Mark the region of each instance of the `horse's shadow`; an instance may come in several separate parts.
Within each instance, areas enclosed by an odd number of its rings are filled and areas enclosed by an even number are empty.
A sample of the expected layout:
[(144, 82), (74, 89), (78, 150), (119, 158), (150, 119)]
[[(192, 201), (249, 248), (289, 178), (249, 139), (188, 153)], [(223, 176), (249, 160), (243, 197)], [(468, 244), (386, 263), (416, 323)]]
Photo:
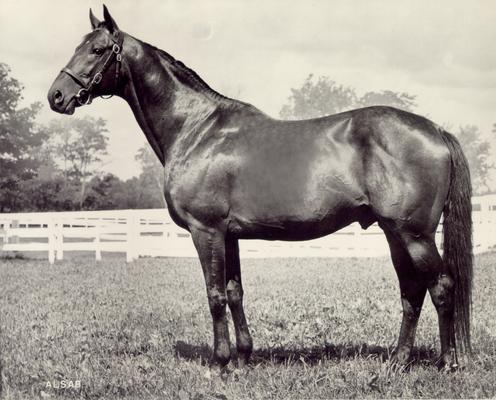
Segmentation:
[[(327, 344), (321, 347), (316, 346), (308, 348), (294, 348), (289, 349), (282, 347), (255, 349), (252, 354), (251, 363), (255, 365), (268, 363), (273, 364), (298, 364), (315, 365), (324, 360), (346, 360), (360, 358), (364, 359), (369, 358), (374, 358), (383, 361), (387, 361), (391, 357), (394, 347), (387, 347), (365, 344), (355, 344)], [(207, 365), (210, 361), (212, 354), (212, 348), (206, 344), (200, 345), (192, 345), (182, 341), (177, 341), (174, 347), (176, 356), (191, 361), (200, 361), (202, 365)], [(422, 347), (413, 347), (410, 365), (415, 364), (434, 364), (436, 360), (436, 353), (433, 349), (422, 346)], [(232, 358), (236, 359), (236, 348), (231, 349)]]

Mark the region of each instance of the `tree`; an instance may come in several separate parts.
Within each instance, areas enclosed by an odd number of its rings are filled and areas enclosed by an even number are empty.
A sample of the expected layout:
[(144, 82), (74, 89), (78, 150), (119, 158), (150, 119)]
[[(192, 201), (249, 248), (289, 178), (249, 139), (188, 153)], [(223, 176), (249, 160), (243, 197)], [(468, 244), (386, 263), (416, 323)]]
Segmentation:
[(417, 97), (406, 93), (398, 93), (388, 90), (377, 92), (367, 92), (361, 97), (357, 96), (354, 88), (340, 85), (326, 76), (321, 76), (316, 80), (311, 73), (306, 79), (301, 87), (296, 89), (291, 89), (291, 94), (288, 99), (288, 103), (283, 106), (280, 112), (280, 117), (286, 119), (299, 119), (320, 117), (356, 108), (377, 105), (385, 105), (411, 111), (416, 107), (415, 98)]
[(127, 201), (124, 184), (118, 177), (110, 173), (106, 173), (100, 176), (94, 176), (88, 184), (88, 192), (83, 204), (83, 208), (86, 210), (98, 210), (121, 209), (129, 208)]
[(465, 155), (468, 161), (470, 169), (473, 188), (475, 194), (481, 194), (489, 192), (490, 188), (488, 184), (489, 176), (489, 172), (496, 167), (489, 161), (490, 157), (490, 142), (482, 138), (478, 127), (474, 125), (467, 125), (461, 127), (456, 135), (459, 140)]
[(87, 193), (83, 203), (82, 208), (88, 210), (117, 209), (161, 208), (166, 206), (163, 191), (164, 172), (162, 166), (148, 145), (146, 145), (139, 149), (136, 155), (136, 160), (140, 162), (142, 170), (139, 176), (129, 179), (124, 182), (112, 174), (101, 174), (93, 176), (87, 185)]
[(4, 63), (0, 63), (0, 212), (11, 211), (17, 211), (22, 208), (26, 198), (21, 188), (23, 182), (35, 176), (39, 161), (36, 156), (38, 154), (37, 149), (41, 145), (45, 135), (42, 129), (35, 123), (35, 119), (41, 108), (41, 103), (34, 103), (27, 107), (19, 108), (19, 103), (22, 99), (22, 93), (23, 87), (18, 80), (10, 76), (11, 69)]
[(49, 211), (70, 210), (74, 209), (72, 200), (62, 195), (64, 182), (60, 176), (55, 176), (50, 179), (41, 179), (37, 177), (24, 182), (22, 186), (22, 190), (26, 195), (26, 197), (30, 200), (25, 202), (22, 211), (39, 211), (44, 212)]
[(149, 145), (145, 144), (142, 148), (141, 147), (135, 157), (140, 163), (143, 170), (138, 178), (139, 190), (141, 195), (138, 201), (142, 204), (144, 208), (167, 207), (164, 196), (164, 171), (163, 167), (156, 156), (152, 151)]
[(357, 105), (359, 107), (365, 107), (378, 105), (382, 105), (394, 107), (402, 109), (406, 111), (412, 111), (416, 107), (415, 96), (409, 94), (404, 92), (398, 93), (388, 90), (379, 92), (367, 92), (358, 100)]
[(295, 119), (314, 118), (336, 113), (350, 109), (356, 104), (357, 100), (354, 88), (339, 85), (334, 81), (325, 76), (321, 76), (315, 81), (314, 75), (310, 74), (300, 88), (296, 89), (291, 89), (291, 94), (288, 99), (288, 103), (281, 108), (280, 117), (286, 119)]
[(78, 193), (73, 194), (79, 209), (82, 209), (85, 199), (87, 191), (87, 183), (98, 171), (97, 164), (106, 153), (108, 137), (104, 135), (107, 131), (106, 126), (106, 122), (101, 118), (96, 119), (90, 116), (86, 116), (82, 118), (61, 119), (52, 121), (50, 128), (56, 133), (52, 139), (52, 146), (55, 150), (60, 167), (61, 166), (64, 179), (64, 191), (70, 191), (77, 190)]

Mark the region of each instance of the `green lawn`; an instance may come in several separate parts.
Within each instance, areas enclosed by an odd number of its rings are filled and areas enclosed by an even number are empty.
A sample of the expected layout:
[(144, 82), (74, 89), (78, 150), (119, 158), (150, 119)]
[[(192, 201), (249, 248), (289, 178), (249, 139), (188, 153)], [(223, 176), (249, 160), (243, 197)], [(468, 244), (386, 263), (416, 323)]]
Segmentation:
[[(439, 346), (437, 319), (431, 301), (426, 301), (417, 334), (416, 360), (408, 372), (396, 370), (386, 360), (397, 339), (401, 315), (398, 285), (389, 259), (296, 259), (242, 260), (245, 292), (245, 307), (255, 346), (251, 367), (241, 371), (231, 365), (228, 372), (221, 375), (207, 366), (212, 340), (211, 321), (200, 267), (197, 259), (143, 259), (127, 265), (123, 258), (111, 257), (98, 264), (88, 258), (75, 258), (50, 266), (45, 260), (0, 260), (0, 348), (3, 395), (4, 399), (31, 398), (83, 398), (102, 399), (125, 398), (233, 399), (346, 398), (366, 397), (373, 398), (456, 398), (496, 396), (496, 320), (494, 316), (496, 301), (496, 253), (476, 257), (472, 331), (475, 353), (466, 369), (450, 374), (441, 373), (433, 366)], [(80, 388), (47, 388), (63, 381), (82, 384)]]

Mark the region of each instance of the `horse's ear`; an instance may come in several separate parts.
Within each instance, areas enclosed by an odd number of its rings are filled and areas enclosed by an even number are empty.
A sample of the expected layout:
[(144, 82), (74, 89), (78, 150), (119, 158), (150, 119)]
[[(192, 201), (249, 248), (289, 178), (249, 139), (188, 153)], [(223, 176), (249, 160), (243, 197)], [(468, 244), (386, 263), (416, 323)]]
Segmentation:
[(116, 23), (110, 14), (106, 6), (104, 4), (103, 7), (103, 12), (105, 25), (109, 31), (112, 34), (118, 31), (118, 27)]
[(91, 26), (93, 30), (97, 28), (101, 22), (96, 18), (92, 12), (91, 8), (90, 7), (89, 14), (89, 15)]

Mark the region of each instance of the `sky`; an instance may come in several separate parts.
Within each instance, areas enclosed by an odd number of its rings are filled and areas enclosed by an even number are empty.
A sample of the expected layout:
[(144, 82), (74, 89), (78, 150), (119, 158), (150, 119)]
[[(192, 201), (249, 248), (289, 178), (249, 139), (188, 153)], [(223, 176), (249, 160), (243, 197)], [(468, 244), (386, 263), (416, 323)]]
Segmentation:
[[(405, 1), (397, 0), (324, 0), (320, 1), (264, 0), (239, 1), (233, 0), (147, 0), (143, 1), (105, 0), (106, 4), (121, 30), (165, 50), (194, 70), (212, 87), (220, 93), (251, 103), (275, 118), (290, 94), (290, 88), (299, 87), (310, 73), (326, 76), (340, 84), (354, 87), (359, 95), (367, 91), (391, 90), (416, 95), (418, 106), (416, 112), (454, 130), (463, 125), (476, 124), (496, 148), (492, 126), (496, 121), (496, 53), (494, 44), (496, 37), (496, 2), (487, 0), (462, 1), (430, 0)], [(98, 18), (102, 19), (102, 1), (48, 0), (0, 0), (0, 60), (11, 67), (13, 76), (24, 84), (24, 104), (40, 101), (45, 105), (39, 120), (45, 123), (54, 118), (72, 118), (58, 115), (50, 111), (46, 98), (48, 89), (60, 70), (68, 61), (83, 35), (90, 31), (88, 13), (90, 6)], [(139, 174), (139, 167), (133, 156), (146, 141), (127, 104), (122, 99), (114, 98), (108, 100), (95, 100), (91, 106), (77, 109), (75, 116), (89, 115), (107, 120), (109, 141), (108, 154), (100, 169), (111, 172), (123, 179)]]

